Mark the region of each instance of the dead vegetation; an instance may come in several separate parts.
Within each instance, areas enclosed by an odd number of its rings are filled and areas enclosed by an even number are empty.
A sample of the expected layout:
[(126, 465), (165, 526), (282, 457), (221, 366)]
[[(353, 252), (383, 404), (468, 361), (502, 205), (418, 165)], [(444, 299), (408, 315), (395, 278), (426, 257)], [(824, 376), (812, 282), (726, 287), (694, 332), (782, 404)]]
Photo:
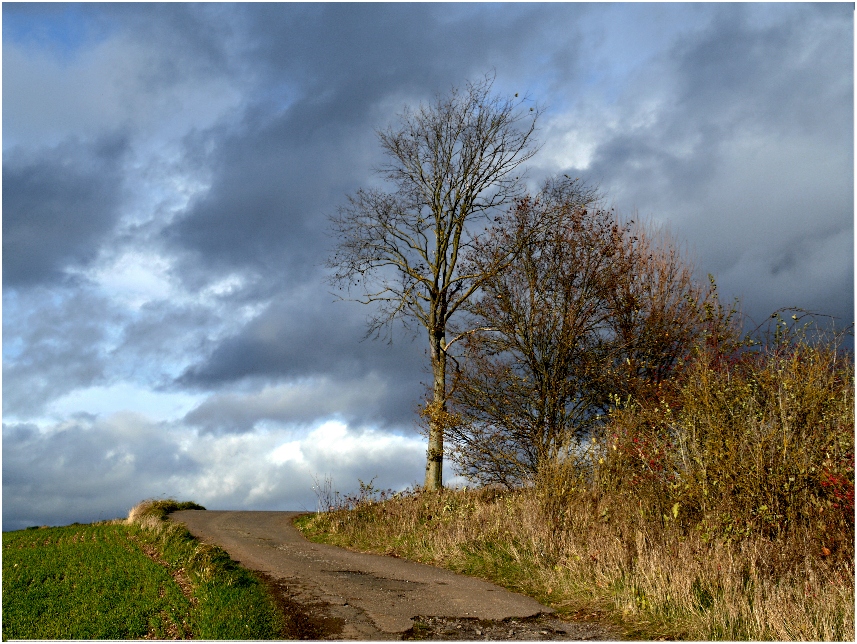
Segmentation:
[(371, 486), (302, 524), (308, 536), (332, 543), (430, 563), (473, 574), (535, 597), (567, 617), (610, 621), (635, 639), (750, 640), (854, 640), (854, 386), (852, 358), (826, 342), (777, 317), (766, 343), (730, 354), (699, 348), (686, 370), (687, 377), (661, 399), (618, 406), (591, 442), (586, 460), (559, 460), (541, 468), (534, 479), (515, 489), (487, 488), (425, 492), (419, 489), (378, 498)]

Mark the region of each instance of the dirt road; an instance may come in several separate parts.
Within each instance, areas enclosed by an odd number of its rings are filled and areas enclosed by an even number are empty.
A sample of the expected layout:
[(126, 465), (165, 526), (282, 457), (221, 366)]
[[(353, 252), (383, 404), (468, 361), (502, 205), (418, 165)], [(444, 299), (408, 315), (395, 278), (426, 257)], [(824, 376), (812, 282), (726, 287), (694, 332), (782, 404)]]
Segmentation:
[(552, 610), (527, 597), (513, 593), (484, 581), (455, 574), (446, 570), (393, 558), (352, 552), (336, 547), (308, 542), (291, 524), (296, 512), (181, 511), (171, 514), (170, 519), (185, 524), (195, 537), (224, 548), (232, 558), (246, 567), (261, 573), (275, 593), (289, 624), (289, 635), (301, 639), (385, 640), (416, 639), (501, 640), (614, 639), (605, 629), (597, 624), (563, 622), (551, 616)]

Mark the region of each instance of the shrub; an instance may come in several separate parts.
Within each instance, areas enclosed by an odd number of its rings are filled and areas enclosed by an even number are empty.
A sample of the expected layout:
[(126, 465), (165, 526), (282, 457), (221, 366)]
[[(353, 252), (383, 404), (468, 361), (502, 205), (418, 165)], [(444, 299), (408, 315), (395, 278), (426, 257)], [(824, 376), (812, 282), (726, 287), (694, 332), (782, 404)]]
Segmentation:
[(206, 510), (203, 506), (190, 501), (184, 502), (179, 502), (174, 499), (149, 499), (139, 503), (130, 510), (127, 520), (128, 524), (139, 523), (145, 520), (145, 517), (151, 517), (159, 521), (165, 519), (169, 513), (182, 510)]
[(619, 625), (630, 639), (761, 640), (854, 640), (854, 358), (838, 350), (837, 340), (804, 327), (788, 326), (777, 316), (773, 332), (754, 343), (736, 346), (711, 333), (685, 361), (662, 395), (619, 399), (602, 428), (573, 458), (555, 458), (542, 463), (532, 479), (515, 489), (444, 490), (436, 494), (415, 490), (380, 502), (344, 504), (305, 520), (301, 527), (311, 536), (329, 542), (432, 563), (485, 578), (534, 597), (575, 618), (605, 618)]
[(854, 504), (854, 371), (852, 359), (837, 350), (836, 342), (811, 341), (806, 333), (794, 332), (772, 344), (759, 344), (726, 357), (701, 347), (687, 369), (687, 376), (672, 404), (665, 400), (649, 404), (633, 401), (615, 410), (597, 442), (597, 487), (601, 493), (626, 493), (638, 500), (640, 507), (657, 517), (679, 519), (684, 529), (697, 528), (706, 534), (733, 537), (754, 533), (773, 538), (803, 532), (826, 550), (843, 550), (849, 556), (853, 556)]

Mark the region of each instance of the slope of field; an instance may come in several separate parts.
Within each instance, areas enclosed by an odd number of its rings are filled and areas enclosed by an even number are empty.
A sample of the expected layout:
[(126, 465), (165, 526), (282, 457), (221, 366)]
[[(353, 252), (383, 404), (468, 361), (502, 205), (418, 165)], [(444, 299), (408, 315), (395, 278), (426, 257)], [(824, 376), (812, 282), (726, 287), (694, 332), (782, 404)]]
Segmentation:
[(365, 500), (356, 506), (304, 517), (295, 524), (310, 541), (419, 561), (481, 578), (533, 598), (554, 609), (561, 618), (610, 625), (632, 640), (813, 641), (854, 641), (854, 564), (845, 557), (833, 562), (808, 551), (799, 568), (777, 571), (783, 544), (754, 536), (739, 543), (727, 540), (706, 540), (698, 534), (682, 534), (672, 527), (659, 534), (644, 525), (630, 532), (625, 524), (635, 517), (604, 514), (601, 505), (581, 499), (575, 510), (573, 525), (557, 530), (542, 513), (536, 489), (507, 492), (485, 489), (402, 494), (381, 502)]
[(284, 620), (261, 580), (235, 563), (220, 549), (195, 541), (184, 528), (162, 520), (167, 512), (181, 505), (173, 501), (157, 501), (145, 507), (155, 512), (132, 512), (132, 520), (49, 528), (37, 528), (3, 534), (2, 639), (276, 639), (284, 635)]
[(26, 530), (3, 534), (3, 639), (121, 639), (155, 637), (159, 639), (190, 636), (191, 603), (166, 569), (149, 558), (132, 539), (131, 529), (124, 525), (97, 524)]

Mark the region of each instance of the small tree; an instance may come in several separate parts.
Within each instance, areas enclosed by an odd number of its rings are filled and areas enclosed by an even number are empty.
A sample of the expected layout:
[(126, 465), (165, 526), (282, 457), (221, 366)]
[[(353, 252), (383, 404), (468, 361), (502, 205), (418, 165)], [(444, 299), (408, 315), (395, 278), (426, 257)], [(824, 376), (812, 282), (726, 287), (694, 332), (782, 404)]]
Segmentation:
[(465, 338), (462, 369), (456, 375), (452, 406), (461, 422), (448, 428), (455, 462), (473, 479), (513, 486), (530, 477), (543, 463), (571, 453), (600, 408), (604, 407), (603, 367), (613, 350), (608, 341), (611, 311), (608, 297), (627, 268), (619, 265), (625, 230), (617, 223), (612, 213), (597, 207), (594, 192), (577, 181), (566, 178), (546, 182), (538, 195), (521, 199), (514, 210), (474, 252), (472, 260), (476, 271), (485, 262), (491, 263), (499, 248), (521, 247), (504, 272), (492, 276), (483, 287), (482, 298), (468, 306), (478, 330)]
[(695, 344), (702, 342), (728, 353), (738, 346), (740, 339), (736, 304), (728, 307), (720, 302), (714, 278), (709, 275), (708, 284), (700, 283), (694, 276), (694, 266), (665, 229), (638, 223), (624, 229), (624, 239), (618, 250), (616, 266), (621, 267), (622, 277), (614, 282), (615, 288), (609, 292), (610, 330), (616, 350), (609, 371), (609, 387), (612, 392), (640, 400), (656, 402), (670, 393), (664, 388), (668, 383), (675, 384), (679, 370), (684, 366), (690, 350)]
[(466, 337), (460, 370), (455, 377), (451, 408), (457, 420), (447, 429), (456, 463), (470, 478), (512, 486), (533, 478), (545, 464), (583, 456), (582, 446), (619, 398), (662, 395), (661, 384), (673, 377), (690, 348), (714, 328), (725, 338), (729, 315), (717, 302), (715, 289), (701, 286), (692, 278), (692, 267), (667, 234), (633, 222), (620, 223), (612, 212), (597, 207), (591, 194), (573, 181), (549, 181), (538, 196), (523, 198), (496, 230), (475, 248), (472, 261), (477, 271), (484, 261), (490, 265), (499, 248), (521, 247), (507, 268), (484, 282), (481, 298), (470, 305), (475, 331)]
[[(399, 318), (420, 324), (428, 334), (433, 382), (432, 417), (442, 417), (447, 397), (446, 373), (448, 344), (447, 333), (451, 319), (490, 276), (504, 267), (515, 252), (512, 248), (476, 273), (461, 268), (461, 260), (487, 222), (520, 194), (519, 166), (536, 152), (533, 139), (539, 109), (521, 109), (525, 99), (492, 96), (493, 77), (488, 76), (477, 82), (467, 83), (463, 90), (457, 88), (414, 111), (406, 107), (396, 125), (377, 133), (387, 159), (377, 172), (394, 187), (390, 192), (374, 189), (359, 190), (331, 221), (340, 242), (328, 264), (334, 271), (332, 281), (341, 288), (362, 290), (356, 300), (377, 305), (377, 312), (370, 320), (370, 333), (377, 332)], [(443, 425), (430, 420), (425, 486), (429, 490), (442, 488)], [(486, 223), (479, 225), (480, 216)]]

